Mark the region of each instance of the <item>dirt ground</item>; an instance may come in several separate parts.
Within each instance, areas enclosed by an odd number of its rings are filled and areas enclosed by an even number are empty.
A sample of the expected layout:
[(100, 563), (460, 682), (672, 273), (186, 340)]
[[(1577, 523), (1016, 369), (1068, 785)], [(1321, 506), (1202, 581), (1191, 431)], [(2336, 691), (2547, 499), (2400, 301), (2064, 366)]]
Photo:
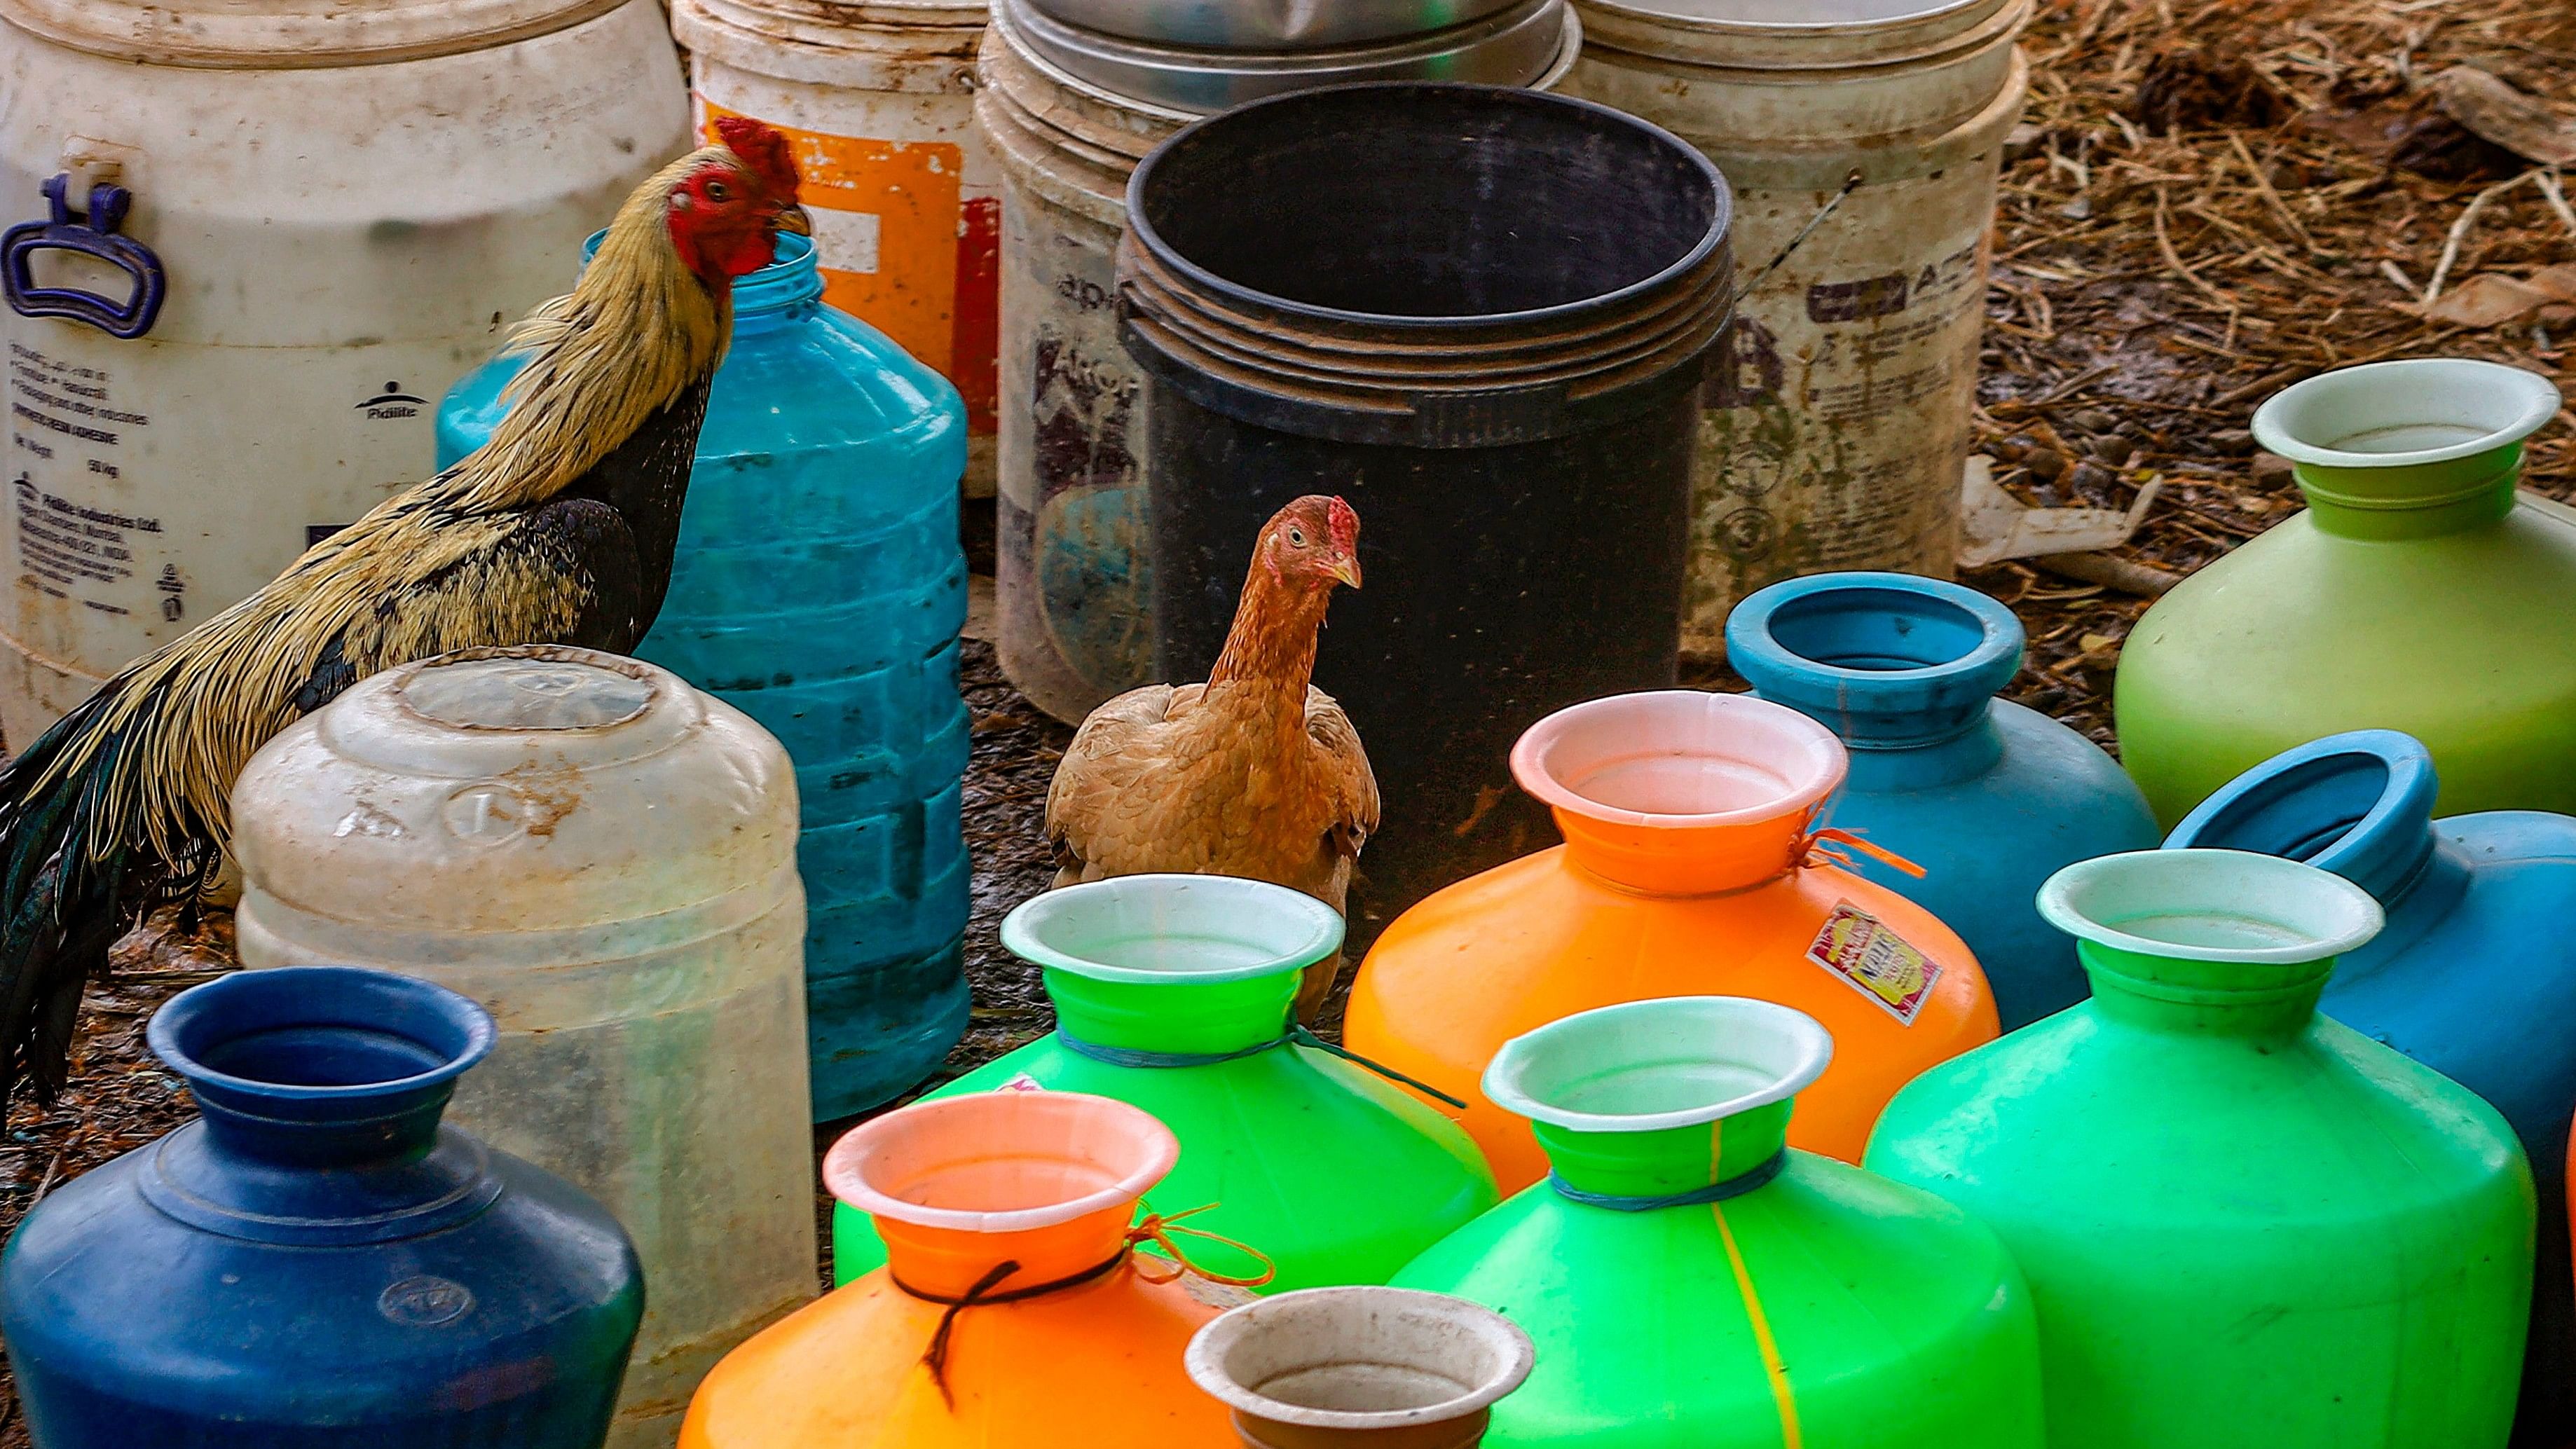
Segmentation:
[[(1999, 209), (1976, 435), (2006, 488), (2031, 504), (2125, 506), (2151, 478), (2165, 487), (2125, 561), (2185, 574), (2298, 507), (2285, 465), (2255, 454), (2247, 420), (2262, 397), (2317, 370), (2382, 358), (2449, 354), (2494, 358), (2560, 379), (2576, 324), (2576, 293), (2537, 303), (2515, 280), (2576, 260), (2576, 219), (2553, 171), (2471, 132), (2443, 108), (2444, 71), (2469, 66), (2530, 96), (2576, 98), (2576, 4), (2557, 0), (2044, 0), (2027, 44), (2035, 80), (2026, 122), (2010, 141)], [(19, 1103), (0, 1142), (0, 1230), (61, 1182), (175, 1126), (190, 1114), (183, 1092), (142, 1050), (141, 1024), (168, 995), (225, 968), (229, 923), (213, 920), (202, 938), (132, 937), (91, 997), (73, 1084), (56, 1104)], [(976, 996), (971, 1029), (949, 1064), (957, 1071), (1043, 1033), (1051, 1023), (1033, 974), (998, 950), (998, 918), (1052, 874), (1038, 828), (1047, 781), (1069, 733), (1018, 698), (980, 643), (968, 646), (964, 679), (975, 722), (965, 821), (976, 869), (967, 956)], [(2148, 598), (2036, 567), (2011, 564), (1965, 576), (2019, 611), (2032, 646), (2010, 695), (2110, 743), (2109, 682), (2121, 642)], [(2563, 498), (2576, 494), (2576, 413), (2563, 412), (2530, 446), (2528, 483)], [(13, 1395), (0, 1403), (0, 1449), (25, 1443)]]

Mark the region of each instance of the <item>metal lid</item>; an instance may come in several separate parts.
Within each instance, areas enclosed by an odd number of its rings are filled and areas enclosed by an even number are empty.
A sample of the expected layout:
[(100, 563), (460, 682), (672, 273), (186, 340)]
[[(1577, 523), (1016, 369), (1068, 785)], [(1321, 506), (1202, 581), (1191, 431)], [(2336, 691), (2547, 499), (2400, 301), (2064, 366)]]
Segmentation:
[(1752, 69), (1833, 69), (1927, 62), (2016, 33), (2026, 24), (2032, 0), (1575, 0), (1591, 39), (1615, 49), (1721, 67)]
[(1052, 68), (1125, 97), (1199, 113), (1215, 113), (1249, 100), (1330, 85), (1363, 81), (1434, 79), (1519, 87), (1539, 82), (1579, 45), (1580, 31), (1566, 0), (1513, 0), (1507, 7), (1468, 23), (1393, 40), (1315, 49), (1264, 51), (1185, 47), (1144, 42), (1070, 25), (1040, 10), (1035, 0), (994, 0), (993, 25), (1015, 47)]
[(1271, 52), (1327, 49), (1414, 36), (1466, 24), (1511, 7), (1517, 0), (1033, 0), (1035, 9), (1064, 24), (1110, 36), (1193, 48)]
[(73, 49), (148, 64), (212, 68), (300, 69), (405, 61), (493, 47), (565, 29), (617, 9), (629, 0), (380, 0), (357, 6), (342, 0), (226, 0), (222, 3), (176, 4), (144, 0), (0, 0), (0, 20)]

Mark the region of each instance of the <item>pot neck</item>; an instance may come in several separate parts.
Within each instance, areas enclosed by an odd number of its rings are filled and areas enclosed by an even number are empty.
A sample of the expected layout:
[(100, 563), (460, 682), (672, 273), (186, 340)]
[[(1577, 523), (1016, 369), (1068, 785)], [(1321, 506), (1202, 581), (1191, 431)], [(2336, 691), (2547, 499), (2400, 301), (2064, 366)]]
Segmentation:
[(2092, 984), (2094, 1008), (2100, 1017), (2126, 1025), (2179, 1034), (2271, 1041), (2295, 1036), (2307, 1028), (2335, 963), (2332, 957), (2290, 964), (2176, 958), (2122, 949), (2087, 940), (2077, 941), (2078, 956)]
[(1099, 980), (1050, 965), (1042, 973), (1046, 992), (1055, 1006), (1060, 1031), (1089, 1045), (1119, 1050), (1194, 1055), (1215, 1055), (1243, 1051), (1279, 1039), (1301, 979), (1296, 968), (1237, 980), (1195, 981), (1185, 977), (1153, 982)]
[(1603, 821), (1560, 808), (1553, 812), (1570, 861), (1616, 888), (1645, 896), (1678, 897), (1718, 894), (1758, 886), (1786, 875), (1800, 864), (1812, 811), (1803, 807), (1749, 821), (1692, 825), (1639, 825)]
[(494, 1028), (480, 1007), (441, 987), (385, 973), (333, 966), (241, 972), (175, 997), (153, 1020), (148, 1038), (156, 1055), (186, 1081), (200, 1109), (200, 1119), (156, 1144), (141, 1179), (146, 1197), (174, 1217), (226, 1235), (268, 1242), (311, 1244), (382, 1241), (432, 1231), (487, 1207), (501, 1190), (479, 1142), (440, 1123), (456, 1079), (490, 1050)]
[[(1129, 1253), (1127, 1231), (1135, 1213), (1133, 1198), (1084, 1215), (1038, 1228), (994, 1232), (926, 1226), (879, 1214), (872, 1220), (886, 1246), (889, 1272), (903, 1285), (920, 1293), (952, 1297), (962, 1296), (1006, 1262), (1019, 1265), (992, 1288), (1005, 1293), (1078, 1277)], [(1112, 1282), (1124, 1275), (1124, 1268), (1066, 1287), (1070, 1293)]]
[(2517, 441), (2482, 453), (2441, 462), (2380, 467), (2350, 467), (2300, 463), (2293, 468), (2315, 527), (2329, 535), (2359, 540), (2396, 541), (2431, 538), (2494, 525), (2513, 510), (2524, 448)]
[(1541, 1121), (1531, 1124), (1558, 1182), (1581, 1193), (1617, 1198), (1648, 1199), (1686, 1195), (1723, 1184), (1749, 1182), (1754, 1175), (1774, 1170), (1785, 1145), (1793, 1101), (1781, 1100), (1712, 1122), (1641, 1132), (1584, 1130)]
[(1994, 719), (1992, 701), (1983, 701), (1965, 725), (1946, 738), (1905, 744), (1876, 744), (1849, 738), (1850, 764), (1846, 787), (1856, 792), (1878, 794), (1930, 788), (1971, 780), (1992, 770), (2002, 760), (2004, 743)]

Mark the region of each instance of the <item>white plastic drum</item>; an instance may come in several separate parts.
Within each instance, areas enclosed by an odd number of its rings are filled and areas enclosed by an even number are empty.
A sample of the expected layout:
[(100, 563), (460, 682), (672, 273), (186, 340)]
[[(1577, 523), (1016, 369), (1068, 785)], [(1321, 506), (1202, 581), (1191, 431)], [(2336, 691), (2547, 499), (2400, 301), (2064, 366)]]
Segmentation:
[[(150, 273), (167, 288), (149, 327), (126, 339), (85, 321), (0, 308), (8, 370), (10, 499), (0, 531), (0, 728), (18, 749), (108, 675), (269, 581), (311, 543), (432, 470), (434, 401), (531, 307), (570, 285), (581, 244), (636, 183), (687, 146), (687, 109), (675, 52), (653, 0), (235, 0), (157, 5), (140, 0), (0, 0), (0, 223), (48, 222), (47, 182), (64, 177), (64, 227), (18, 233), (26, 283), (91, 295), (72, 304), (96, 315), (127, 310)], [(105, 183), (131, 196), (114, 241), (89, 209)]]
[(1587, 47), (1564, 89), (1650, 119), (1703, 149), (1735, 187), (1737, 260), (1748, 281), (1830, 205), (1810, 236), (1740, 302), (1731, 351), (1714, 360), (1706, 389), (1684, 649), (1722, 653), (1724, 618), (1738, 597), (1785, 577), (1840, 569), (1892, 569), (1946, 577), (1953, 570), (2002, 141), (2023, 110), (2028, 70), (2015, 44), (2033, 0), (1577, 0)]
[(588, 650), (537, 647), (463, 652), (382, 672), (276, 737), (251, 760), (234, 791), (235, 851), (246, 875), (237, 938), (247, 967), (349, 963), (430, 979), (482, 1002), (502, 1033), (491, 1058), (461, 1082), (449, 1119), (596, 1194), (630, 1231), (645, 1269), (648, 1304), (609, 1443), (615, 1449), (669, 1449), (695, 1384), (725, 1351), (813, 1294), (816, 1282), (795, 776), (780, 744), (746, 716), (653, 666)]

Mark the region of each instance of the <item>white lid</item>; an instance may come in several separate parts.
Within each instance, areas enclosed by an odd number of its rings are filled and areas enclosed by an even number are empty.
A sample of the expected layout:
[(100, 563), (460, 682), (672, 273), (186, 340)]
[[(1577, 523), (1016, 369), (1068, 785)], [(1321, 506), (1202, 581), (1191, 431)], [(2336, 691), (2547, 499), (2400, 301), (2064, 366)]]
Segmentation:
[(1524, 1118), (1584, 1132), (1647, 1132), (1714, 1122), (1788, 1099), (1815, 1081), (1832, 1060), (1833, 1038), (1817, 1020), (1790, 1007), (1748, 998), (1703, 996), (1650, 999), (1579, 1012), (1514, 1038), (1502, 1046), (1482, 1076), (1482, 1090), (1495, 1105)]
[(324, 709), (278, 733), (246, 766), (234, 789), (234, 850), (251, 886), (297, 909), (342, 922), (436, 932), (510, 932), (572, 928), (661, 917), (793, 871), (798, 809), (794, 773), (782, 746), (745, 716), (658, 667), (596, 651), (540, 646), (463, 652), (399, 667), (361, 681)]
[(0, 0), (0, 20), (76, 49), (148, 64), (223, 68), (302, 69), (407, 60), (493, 47), (560, 30), (611, 12), (630, 0), (275, 0)]

